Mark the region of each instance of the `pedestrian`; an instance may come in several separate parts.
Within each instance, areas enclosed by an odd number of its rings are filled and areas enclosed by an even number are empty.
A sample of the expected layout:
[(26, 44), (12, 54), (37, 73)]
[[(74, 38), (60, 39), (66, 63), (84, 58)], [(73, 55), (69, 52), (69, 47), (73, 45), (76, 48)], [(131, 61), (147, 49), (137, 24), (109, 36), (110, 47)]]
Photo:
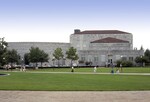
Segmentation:
[(122, 65), (121, 63), (120, 66), (121, 72), (123, 72)]
[(71, 72), (74, 72), (74, 67), (72, 67), (71, 70)]
[(95, 65), (94, 70), (95, 73), (97, 71), (97, 67)]
[(114, 71), (114, 66), (112, 62), (111, 63), (110, 65), (112, 69), (111, 72), (113, 75)]
[(23, 66), (23, 72), (26, 72), (26, 68), (27, 67)]
[(121, 72), (119, 70), (119, 67), (116, 71), (116, 73), (117, 73)]

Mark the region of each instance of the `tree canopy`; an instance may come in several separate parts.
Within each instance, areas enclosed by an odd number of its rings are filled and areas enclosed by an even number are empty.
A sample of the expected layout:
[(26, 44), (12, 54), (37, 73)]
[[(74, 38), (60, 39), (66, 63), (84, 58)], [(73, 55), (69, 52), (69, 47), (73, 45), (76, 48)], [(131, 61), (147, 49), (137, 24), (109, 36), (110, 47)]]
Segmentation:
[(4, 60), (5, 58), (4, 54), (7, 50), (8, 43), (5, 41), (4, 42), (4, 37), (2, 38), (0, 38), (0, 64), (4, 65), (2, 64), (4, 64)]
[(54, 59), (61, 60), (59, 59), (63, 58), (63, 56), (64, 56), (61, 48), (58, 48), (54, 51), (53, 56), (56, 58)]
[(29, 65), (30, 61), (29, 60), (29, 53), (25, 53), (24, 56), (24, 63), (27, 65)]
[(148, 49), (147, 49), (144, 54), (145, 58), (146, 56), (149, 64), (150, 62), (150, 50)]
[(56, 49), (53, 54), (54, 57), (56, 57), (54, 58), (58, 60), (58, 67), (59, 65), (59, 60), (63, 58), (63, 56), (64, 56), (61, 48), (56, 48)]
[(71, 47), (67, 50), (69, 51), (66, 51), (67, 58), (71, 60), (71, 67), (72, 65), (72, 61), (77, 60), (79, 59), (76, 49), (77, 48)]
[(5, 56), (5, 59), (6, 63), (19, 63), (20, 59), (20, 56), (15, 49), (11, 49), (13, 50), (7, 50), (4, 56)]
[(30, 48), (29, 57), (29, 61), (35, 63), (36, 63), (36, 66), (38, 62), (42, 62), (41, 63), (43, 62), (47, 62), (49, 58), (48, 59), (48, 54), (46, 53), (42, 50), (41, 50), (37, 47), (32, 47)]
[(135, 58), (135, 62), (138, 63), (150, 63), (150, 50), (148, 49), (144, 52), (144, 56), (139, 56)]

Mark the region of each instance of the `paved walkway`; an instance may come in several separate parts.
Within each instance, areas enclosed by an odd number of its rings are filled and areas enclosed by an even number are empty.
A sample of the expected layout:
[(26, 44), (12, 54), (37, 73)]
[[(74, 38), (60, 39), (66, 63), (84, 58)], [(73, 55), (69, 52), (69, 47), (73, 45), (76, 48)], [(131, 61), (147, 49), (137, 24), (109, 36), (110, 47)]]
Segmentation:
[(150, 91), (0, 91), (0, 102), (150, 102)]
[[(36, 71), (26, 71), (26, 73), (48, 73), (59, 74), (57, 73), (62, 74), (110, 74), (123, 75), (145, 75), (148, 76), (146, 75), (150, 76), (150, 73), (108, 73), (94, 72), (46, 72), (38, 71), (40, 72)], [(10, 71), (13, 72), (21, 72), (19, 71)], [(1, 71), (4, 72), (8, 72), (9, 73), (9, 71)], [(9, 75), (11, 74), (7, 74)], [(1, 76), (1, 75), (0, 74), (0, 76)]]
[(48, 73), (59, 74), (57, 73), (62, 74), (110, 74), (123, 75), (146, 75), (150, 76), (150, 73), (100, 73), (94, 72), (96, 73), (92, 72), (45, 72), (39, 71), (41, 72), (36, 71), (38, 72), (26, 72), (29, 73)]

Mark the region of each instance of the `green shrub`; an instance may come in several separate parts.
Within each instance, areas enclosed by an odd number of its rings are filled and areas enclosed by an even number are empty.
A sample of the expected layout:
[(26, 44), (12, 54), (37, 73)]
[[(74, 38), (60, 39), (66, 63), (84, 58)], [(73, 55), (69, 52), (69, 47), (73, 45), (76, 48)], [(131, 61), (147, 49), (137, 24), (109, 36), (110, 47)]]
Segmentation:
[(122, 65), (125, 67), (132, 67), (133, 66), (133, 62), (129, 61), (123, 61)]
[(117, 62), (117, 67), (121, 67), (120, 66), (121, 63), (123, 67), (132, 67), (133, 66), (133, 62), (129, 61), (125, 61), (119, 60)]
[(116, 62), (116, 66), (119, 67), (121, 66), (119, 65), (123, 63), (121, 62), (123, 61), (119, 60)]
[(91, 66), (92, 64), (92, 62), (90, 61), (86, 61), (85, 64), (87, 66)]

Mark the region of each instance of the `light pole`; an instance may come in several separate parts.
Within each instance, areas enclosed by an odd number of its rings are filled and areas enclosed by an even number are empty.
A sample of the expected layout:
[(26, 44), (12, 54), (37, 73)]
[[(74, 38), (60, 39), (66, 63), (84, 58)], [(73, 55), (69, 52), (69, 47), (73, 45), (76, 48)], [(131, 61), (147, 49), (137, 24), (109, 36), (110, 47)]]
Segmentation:
[(21, 71), (23, 71), (24, 65), (24, 60), (25, 59), (21, 58)]
[(111, 64), (110, 65), (112, 69), (111, 72), (113, 75), (114, 71), (114, 66), (112, 61), (111, 59)]
[(143, 56), (141, 54), (141, 67), (143, 67)]
[(54, 71), (55, 63), (54, 65), (55, 59), (54, 55), (52, 59), (53, 63), (53, 69)]
[(53, 62), (53, 67), (54, 65), (55, 58), (54, 56), (52, 60)]
[(63, 65), (65, 65), (65, 62), (66, 58), (64, 56), (63, 58)]
[(123, 56), (121, 54), (121, 64), (120, 62), (121, 73), (123, 72), (122, 63), (123, 60)]
[(3, 62), (2, 60), (4, 66), (6, 64), (5, 61), (5, 57), (3, 57)]

